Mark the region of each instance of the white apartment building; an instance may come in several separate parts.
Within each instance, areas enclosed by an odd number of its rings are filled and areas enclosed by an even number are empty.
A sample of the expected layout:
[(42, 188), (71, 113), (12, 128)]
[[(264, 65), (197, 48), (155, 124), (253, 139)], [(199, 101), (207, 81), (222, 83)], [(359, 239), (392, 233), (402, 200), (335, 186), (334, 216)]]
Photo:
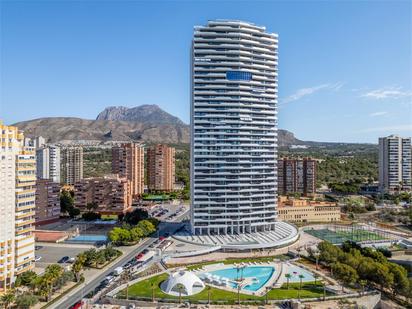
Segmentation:
[(36, 174), (38, 179), (49, 179), (56, 183), (60, 183), (60, 148), (56, 146), (49, 146), (45, 147), (39, 148), (36, 151), (36, 168), (37, 172)]
[(6, 126), (0, 123), (0, 211), (2, 218), (0, 226), (0, 291), (3, 291), (12, 286), (16, 275), (34, 267), (34, 237), (33, 233), (34, 227), (35, 191), (35, 156), (33, 148), (24, 146), (24, 136), (16, 127)]
[(391, 136), (379, 138), (379, 184), (381, 192), (387, 192), (392, 193), (397, 191), (410, 190), (412, 189), (412, 161), (411, 138), (404, 138), (394, 135), (389, 135)]
[(206, 26), (195, 26), (192, 46), (191, 83), (191, 211), (191, 223), (192, 233), (196, 235), (229, 235), (270, 231), (275, 229), (277, 198), (277, 175), (276, 171), (277, 149), (277, 96), (278, 38), (277, 34), (266, 32), (266, 28), (239, 21), (208, 21)]

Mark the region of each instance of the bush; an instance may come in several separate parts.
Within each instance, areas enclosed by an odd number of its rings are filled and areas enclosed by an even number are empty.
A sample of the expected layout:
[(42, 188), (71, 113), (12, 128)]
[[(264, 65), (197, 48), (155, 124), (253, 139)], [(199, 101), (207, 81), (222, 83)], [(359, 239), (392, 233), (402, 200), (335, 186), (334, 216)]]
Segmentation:
[(82, 214), (82, 218), (86, 221), (92, 221), (96, 220), (101, 219), (101, 214), (90, 211)]
[(142, 238), (146, 237), (156, 231), (156, 227), (151, 220), (141, 220), (137, 225), (133, 227), (129, 224), (125, 224), (121, 227), (116, 227), (111, 230), (108, 234), (109, 239), (113, 244), (118, 245), (123, 245), (138, 242)]

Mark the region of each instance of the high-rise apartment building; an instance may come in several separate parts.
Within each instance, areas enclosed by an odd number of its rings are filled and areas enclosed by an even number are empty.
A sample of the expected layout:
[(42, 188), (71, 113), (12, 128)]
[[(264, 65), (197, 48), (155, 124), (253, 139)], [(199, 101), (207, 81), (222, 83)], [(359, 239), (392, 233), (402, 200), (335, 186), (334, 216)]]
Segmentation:
[(100, 214), (115, 215), (123, 214), (131, 209), (132, 201), (131, 182), (125, 178), (120, 178), (117, 174), (98, 178), (87, 178), (75, 183), (75, 194), (74, 198), (75, 202), (75, 206), (83, 212), (89, 211), (87, 208), (89, 204), (95, 203), (97, 207), (91, 210)]
[(140, 196), (144, 191), (144, 149), (142, 145), (135, 143), (126, 143), (112, 148), (112, 173), (117, 174), (121, 177), (128, 179), (131, 183), (132, 189), (132, 195), (136, 197)]
[(266, 32), (265, 28), (239, 21), (209, 21), (207, 26), (196, 26), (192, 45), (191, 86), (192, 91), (191, 118), (191, 217), (192, 233), (199, 234), (217, 235), (261, 232), (275, 229), (277, 197), (276, 159), (277, 155), (277, 89), (278, 43), (277, 34)]
[(317, 164), (316, 160), (309, 158), (298, 159), (294, 158), (283, 158), (278, 160), (278, 194), (283, 195), (290, 193), (300, 193), (304, 195), (316, 193), (316, 174)]
[(83, 148), (78, 146), (74, 147), (65, 147), (60, 150), (61, 156), (61, 182), (67, 184), (72, 185), (83, 178)]
[(49, 179), (37, 179), (36, 184), (36, 202), (35, 221), (36, 225), (47, 224), (58, 220), (60, 215), (60, 183), (54, 182)]
[(35, 204), (35, 189), (36, 173), (34, 148), (24, 145), (24, 134), (18, 131), (18, 127), (6, 126), (0, 123), (0, 212), (2, 216), (0, 227), (0, 290), (4, 291), (13, 284), (16, 276), (21, 273), (34, 267), (34, 237), (33, 232), (34, 226)]
[(37, 172), (36, 174), (38, 179), (49, 179), (56, 183), (60, 183), (61, 162), (60, 159), (60, 148), (56, 146), (49, 146), (45, 147), (41, 147), (36, 150), (36, 168)]
[(408, 190), (408, 191), (412, 189), (412, 161), (411, 138), (403, 138), (392, 134), (391, 136), (379, 138), (379, 185), (381, 191), (392, 193), (397, 191)]
[(147, 149), (147, 169), (148, 189), (152, 191), (159, 191), (170, 192), (174, 190), (175, 174), (175, 148), (164, 145), (159, 144), (151, 147)]

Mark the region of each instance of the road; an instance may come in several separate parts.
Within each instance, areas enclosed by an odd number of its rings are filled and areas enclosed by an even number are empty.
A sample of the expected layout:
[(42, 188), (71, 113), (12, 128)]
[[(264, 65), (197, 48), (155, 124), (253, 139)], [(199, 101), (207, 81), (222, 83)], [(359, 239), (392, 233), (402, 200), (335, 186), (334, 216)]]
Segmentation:
[[(101, 272), (96, 276), (92, 278), (86, 278), (85, 283), (78, 287), (67, 295), (54, 304), (48, 307), (52, 309), (69, 308), (73, 305), (79, 301), (86, 295), (95, 289), (104, 279), (107, 275), (113, 271), (117, 267), (122, 266), (125, 264), (135, 256), (142, 251), (146, 249), (155, 242), (159, 238), (153, 237), (145, 240), (130, 252), (121, 256), (117, 261), (108, 268)], [(157, 235), (162, 235), (167, 232), (169, 233), (173, 233), (182, 225), (177, 225), (171, 226), (170, 222), (166, 222), (159, 225), (159, 230)], [(176, 222), (181, 218), (187, 214), (187, 211), (180, 216), (176, 218)]]

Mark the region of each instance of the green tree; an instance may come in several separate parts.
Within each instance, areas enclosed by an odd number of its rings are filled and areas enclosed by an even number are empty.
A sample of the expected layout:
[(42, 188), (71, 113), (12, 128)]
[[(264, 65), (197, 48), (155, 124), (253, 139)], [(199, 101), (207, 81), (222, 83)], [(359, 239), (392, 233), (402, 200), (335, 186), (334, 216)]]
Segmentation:
[(389, 266), (389, 270), (393, 277), (393, 285), (391, 286), (392, 292), (395, 295), (400, 294), (406, 296), (407, 292), (410, 287), (409, 286), (408, 274), (406, 270), (401, 266), (394, 263), (388, 263)]
[(354, 270), (351, 266), (341, 263), (338, 262), (332, 265), (333, 272), (336, 277), (339, 280), (343, 282), (342, 286), (342, 292), (344, 288), (343, 284), (350, 285), (351, 285), (359, 279), (359, 277), (355, 269)]
[(94, 248), (92, 248), (88, 250), (84, 252), (84, 253), (86, 257), (85, 265), (88, 266), (96, 266), (98, 257), (98, 253), (96, 249)]
[(74, 199), (70, 191), (64, 190), (62, 190), (60, 196), (60, 204), (61, 212), (64, 213), (69, 212), (70, 209), (74, 207)]
[(1, 297), (0, 299), (3, 304), (5, 309), (8, 309), (10, 305), (14, 302), (16, 297), (15, 296), (15, 292), (12, 290), (10, 290), (5, 293), (6, 294), (1, 295)]
[(86, 260), (87, 259), (85, 254), (83, 253), (79, 253), (75, 261), (72, 266), (72, 271), (74, 275), (77, 282), (78, 282), (80, 278), (80, 274), (84, 267)]
[(17, 306), (17, 308), (22, 309), (28, 309), (37, 304), (38, 302), (38, 297), (30, 293), (23, 293), (17, 297), (15, 302)]

